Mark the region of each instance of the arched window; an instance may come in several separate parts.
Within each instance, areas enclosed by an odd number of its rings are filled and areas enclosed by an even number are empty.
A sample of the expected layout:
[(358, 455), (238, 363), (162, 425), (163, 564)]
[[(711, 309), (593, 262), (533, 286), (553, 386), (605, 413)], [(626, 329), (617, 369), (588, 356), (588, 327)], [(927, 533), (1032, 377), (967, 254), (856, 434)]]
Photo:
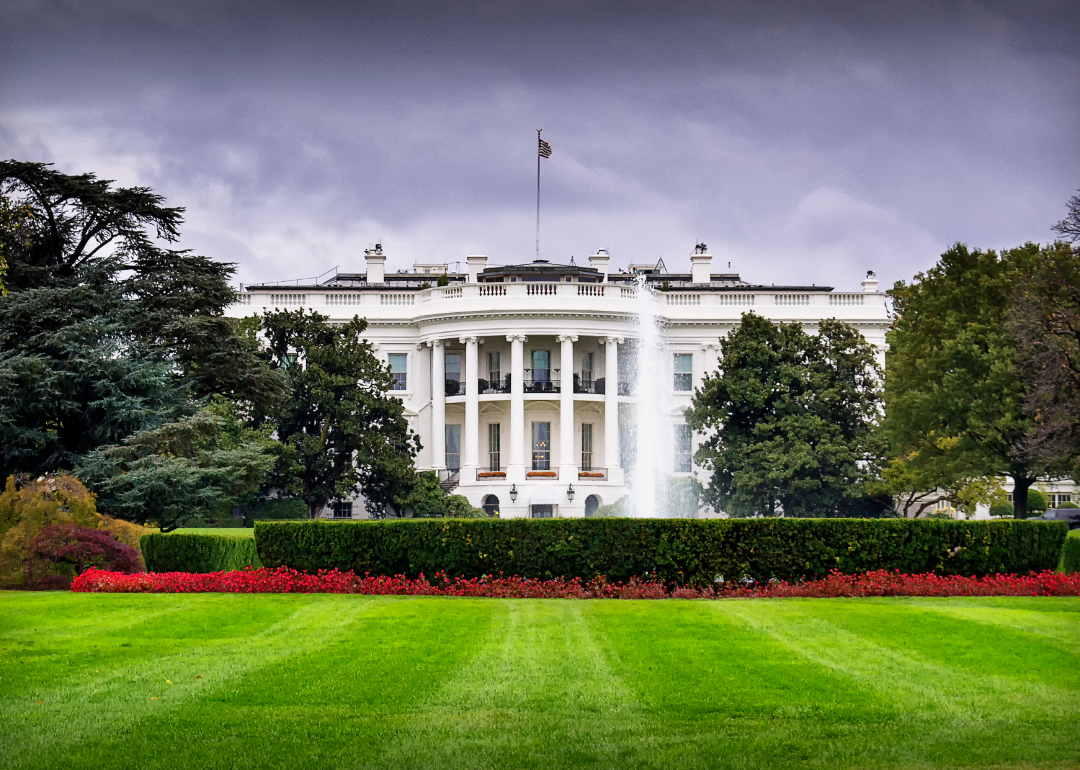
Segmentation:
[(599, 497), (595, 495), (590, 495), (586, 498), (585, 505), (585, 517), (593, 517), (601, 504)]
[(494, 495), (487, 495), (484, 499), (482, 508), (489, 517), (493, 517), (499, 514), (499, 505), (500, 505), (498, 497)]

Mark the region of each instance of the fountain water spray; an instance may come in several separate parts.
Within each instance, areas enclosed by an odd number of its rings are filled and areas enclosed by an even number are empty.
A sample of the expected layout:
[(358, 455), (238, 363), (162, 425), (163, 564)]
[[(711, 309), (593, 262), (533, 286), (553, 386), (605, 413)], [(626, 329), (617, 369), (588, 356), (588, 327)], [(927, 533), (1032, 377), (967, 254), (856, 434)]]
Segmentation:
[(640, 336), (638, 340), (634, 371), (630, 374), (636, 399), (630, 436), (635, 455), (630, 480), (631, 494), (628, 514), (637, 517), (668, 516), (666, 500), (661, 491), (673, 461), (673, 429), (668, 415), (671, 407), (671, 383), (661, 324), (659, 297), (647, 284), (645, 276), (636, 276), (635, 303)]

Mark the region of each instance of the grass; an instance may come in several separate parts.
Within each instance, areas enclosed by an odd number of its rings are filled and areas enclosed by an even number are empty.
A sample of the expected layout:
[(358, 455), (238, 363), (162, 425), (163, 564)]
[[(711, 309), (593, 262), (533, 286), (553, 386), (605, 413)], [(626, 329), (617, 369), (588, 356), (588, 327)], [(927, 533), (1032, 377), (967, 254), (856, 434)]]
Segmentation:
[(171, 534), (211, 535), (254, 538), (254, 528), (206, 527), (194, 527), (192, 528), (181, 528), (174, 530)]
[(692, 602), (507, 600), (296, 595), (104, 595), (0, 593), (0, 767), (9, 768), (528, 768), (1076, 768), (1080, 760), (1080, 599), (895, 599)]

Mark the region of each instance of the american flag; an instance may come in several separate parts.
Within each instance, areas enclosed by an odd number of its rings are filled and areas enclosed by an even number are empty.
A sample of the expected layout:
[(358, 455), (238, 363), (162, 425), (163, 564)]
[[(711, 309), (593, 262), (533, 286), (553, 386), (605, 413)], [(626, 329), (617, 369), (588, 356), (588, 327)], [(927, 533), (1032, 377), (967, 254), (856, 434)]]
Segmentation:
[(541, 139), (539, 142), (539, 156), (546, 158), (550, 158), (552, 153), (552, 149), (550, 145), (545, 141)]

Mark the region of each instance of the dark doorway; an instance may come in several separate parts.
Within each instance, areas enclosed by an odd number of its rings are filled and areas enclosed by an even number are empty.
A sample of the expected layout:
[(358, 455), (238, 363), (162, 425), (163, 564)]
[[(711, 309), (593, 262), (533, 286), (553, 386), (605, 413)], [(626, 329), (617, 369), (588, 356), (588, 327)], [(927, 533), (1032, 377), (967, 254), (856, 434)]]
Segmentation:
[(554, 504), (535, 504), (531, 506), (531, 512), (532, 518), (553, 518)]
[(585, 517), (593, 517), (600, 506), (600, 499), (595, 495), (590, 495), (586, 498), (585, 505)]
[(493, 495), (489, 495), (484, 498), (483, 506), (482, 506), (486, 514), (490, 517), (494, 517), (499, 515), (499, 500), (497, 496)]

